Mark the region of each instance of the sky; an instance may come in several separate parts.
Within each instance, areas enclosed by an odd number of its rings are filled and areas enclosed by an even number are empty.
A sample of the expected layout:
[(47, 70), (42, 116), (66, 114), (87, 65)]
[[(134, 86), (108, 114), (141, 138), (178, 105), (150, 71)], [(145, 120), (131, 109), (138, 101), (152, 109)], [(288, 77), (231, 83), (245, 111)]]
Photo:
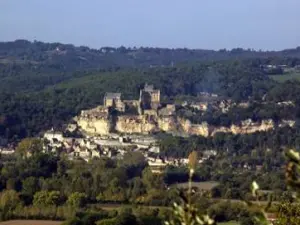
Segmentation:
[(60, 42), (99, 48), (105, 46), (113, 46), (140, 47), (140, 46), (177, 48), (220, 49), (225, 48), (229, 49), (238, 47), (268, 50), (278, 50), (300, 46), (300, 28), (299, 24), (300, 18), (300, 0), (161, 0), (0, 0), (0, 41), (12, 41), (16, 39), (24, 39), (51, 42)]

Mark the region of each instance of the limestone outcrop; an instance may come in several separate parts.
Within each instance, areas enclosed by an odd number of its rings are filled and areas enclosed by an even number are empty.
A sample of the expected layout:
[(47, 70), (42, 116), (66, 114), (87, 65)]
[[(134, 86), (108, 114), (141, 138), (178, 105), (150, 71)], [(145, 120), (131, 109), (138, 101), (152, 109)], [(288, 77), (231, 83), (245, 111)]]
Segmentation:
[(110, 129), (111, 125), (109, 120), (104, 118), (92, 118), (90, 119), (78, 117), (80, 118), (74, 120), (78, 123), (77, 124), (81, 129), (82, 130), (89, 134), (100, 135), (107, 135), (110, 133)]
[(170, 116), (171, 117), (158, 117), (158, 126), (159, 130), (166, 132), (174, 132), (178, 131), (178, 124), (175, 118)]
[(267, 131), (271, 130), (275, 128), (275, 124), (274, 124), (273, 120), (263, 120), (260, 122), (254, 122), (250, 119), (247, 120), (243, 121), (242, 121), (240, 125), (238, 125), (234, 124), (229, 127), (215, 127), (212, 129), (211, 136), (213, 136), (217, 133), (224, 133), (243, 134), (249, 134), (262, 131)]
[(148, 134), (159, 130), (157, 125), (154, 120), (150, 119), (152, 118), (147, 116), (141, 115), (137, 115), (139, 116), (118, 116), (116, 124), (115, 129), (117, 132), (124, 133), (130, 133), (128, 134), (137, 133)]
[(108, 108), (101, 106), (96, 107), (96, 108), (88, 110), (83, 110), (80, 115), (74, 118), (74, 120), (77, 124), (78, 127), (83, 131), (89, 134), (94, 135), (106, 135), (110, 133), (111, 129), (111, 122), (109, 119), (109, 113)]
[(168, 116), (156, 115), (150, 115), (146, 114), (142, 115), (121, 115), (117, 116), (113, 119), (109, 115), (108, 111), (103, 108), (99, 107), (91, 110), (84, 111), (78, 116), (74, 118), (78, 128), (84, 132), (91, 135), (107, 135), (114, 132), (133, 134), (135, 133), (140, 134), (148, 134), (161, 131), (169, 133), (182, 133), (188, 135), (195, 135), (207, 137), (212, 136), (218, 133), (247, 134), (264, 131), (268, 131), (278, 127), (288, 126), (292, 127), (295, 125), (295, 121), (289, 120), (283, 120), (279, 123), (275, 124), (273, 120), (263, 120), (260, 122), (255, 122), (250, 119), (242, 121), (238, 124), (233, 124), (229, 127), (221, 126), (217, 127), (204, 122), (200, 124), (193, 124), (190, 120), (173, 115)]

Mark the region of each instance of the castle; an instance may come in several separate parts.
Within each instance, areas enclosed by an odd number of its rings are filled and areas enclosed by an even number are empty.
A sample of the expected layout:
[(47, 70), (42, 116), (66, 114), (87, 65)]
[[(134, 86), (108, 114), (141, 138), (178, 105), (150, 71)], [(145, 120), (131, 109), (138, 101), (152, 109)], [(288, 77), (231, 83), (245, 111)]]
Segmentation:
[(104, 97), (104, 104), (95, 108), (81, 111), (81, 114), (75, 117), (69, 127), (73, 125), (71, 130), (78, 129), (84, 133), (90, 135), (108, 136), (112, 134), (141, 134), (146, 135), (161, 132), (170, 133), (174, 135), (198, 135), (206, 137), (213, 136), (217, 133), (222, 133), (245, 134), (261, 131), (273, 130), (275, 126), (287, 126), (294, 127), (294, 121), (282, 121), (277, 125), (271, 120), (264, 120), (260, 122), (249, 120), (243, 121), (239, 124), (232, 124), (228, 127), (222, 126), (217, 127), (204, 121), (200, 123), (195, 123), (177, 113), (177, 109), (185, 109), (194, 108), (200, 106), (199, 110), (203, 109), (202, 105), (195, 105), (191, 104), (178, 106), (174, 104), (161, 104), (160, 99), (160, 90), (156, 89), (151, 85), (146, 84), (140, 91), (140, 95), (138, 100), (122, 100), (121, 93), (106, 93)]
[(136, 108), (138, 112), (138, 114), (142, 115), (143, 114), (157, 114), (157, 111), (160, 105), (160, 90), (158, 89), (154, 89), (154, 86), (152, 85), (145, 84), (144, 88), (140, 90), (140, 93), (139, 100), (126, 100), (122, 101), (121, 97), (121, 93), (107, 93), (105, 94), (103, 102), (104, 102), (104, 107), (109, 108), (113, 108), (120, 112), (125, 112), (127, 107), (128, 108)]
[(108, 108), (111, 107), (112, 107), (122, 112), (125, 111), (125, 106), (121, 99), (121, 93), (106, 93), (104, 97), (104, 106)]

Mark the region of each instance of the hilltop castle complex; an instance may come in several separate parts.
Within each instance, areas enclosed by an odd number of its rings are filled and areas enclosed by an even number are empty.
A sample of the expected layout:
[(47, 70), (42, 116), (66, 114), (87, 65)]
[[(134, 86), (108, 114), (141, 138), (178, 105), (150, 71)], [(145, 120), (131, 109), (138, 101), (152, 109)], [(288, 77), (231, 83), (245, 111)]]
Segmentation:
[(122, 101), (121, 97), (121, 93), (107, 93), (105, 94), (103, 102), (104, 102), (104, 107), (109, 108), (113, 108), (119, 111), (120, 112), (124, 112), (129, 108), (136, 108), (136, 109), (139, 114), (143, 114), (145, 112), (149, 112), (149, 110), (157, 111), (160, 105), (160, 90), (156, 89), (154, 89), (153, 85), (151, 85), (145, 84), (144, 88), (140, 90), (140, 95), (139, 100), (126, 100)]
[[(225, 133), (242, 134), (251, 133), (259, 131), (266, 131), (272, 129), (277, 125), (271, 120), (264, 120), (260, 122), (254, 122), (250, 119), (237, 124), (233, 124), (228, 127), (216, 127), (205, 122), (194, 124), (188, 119), (181, 116), (177, 113), (177, 107), (183, 109), (196, 108), (200, 111), (207, 110), (207, 104), (203, 103), (189, 104), (184, 104), (176, 106), (173, 104), (162, 104), (160, 100), (160, 90), (156, 89), (151, 85), (145, 84), (144, 88), (140, 90), (140, 95), (138, 100), (122, 100), (121, 93), (105, 93), (103, 104), (93, 109), (81, 111), (80, 115), (74, 118), (75, 125), (81, 132), (92, 136), (97, 135), (102, 136), (109, 135), (113, 133), (126, 134), (149, 134), (159, 132), (165, 132), (177, 135), (198, 135), (206, 137), (214, 135), (219, 132)], [(290, 121), (282, 121), (281, 126), (294, 126)]]

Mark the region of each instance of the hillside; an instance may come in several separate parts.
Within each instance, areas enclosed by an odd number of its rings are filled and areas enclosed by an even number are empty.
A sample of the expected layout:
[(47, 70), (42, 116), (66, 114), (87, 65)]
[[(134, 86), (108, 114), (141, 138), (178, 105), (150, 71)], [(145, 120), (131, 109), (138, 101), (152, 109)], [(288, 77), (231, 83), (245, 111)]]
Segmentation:
[[(215, 61), (235, 59), (260, 58), (266, 60), (275, 62), (279, 58), (300, 58), (300, 47), (293, 49), (288, 49), (280, 51), (258, 51), (238, 48), (230, 50), (223, 49), (218, 51), (201, 49), (184, 49), (150, 48), (146, 47), (134, 48), (127, 48), (122, 46), (117, 48), (109, 47), (103, 47), (99, 49), (94, 49), (83, 46), (77, 47), (71, 44), (51, 43), (45, 43), (37, 41), (32, 42), (24, 40), (18, 40), (11, 42), (0, 42), (0, 63), (5, 64), (13, 63), (17, 64), (48, 65), (55, 67), (59, 67), (67, 71), (72, 71), (80, 69), (119, 67), (168, 66), (175, 64), (186, 62)], [(300, 62), (296, 60), (292, 63)]]
[(213, 51), (215, 50), (187, 49), (146, 48), (129, 48), (121, 47), (117, 48), (105, 47), (98, 49), (93, 49), (82, 46), (78, 47), (68, 44), (55, 43), (31, 42), (24, 40), (17, 40), (12, 42), (0, 42), (0, 89), (2, 92), (17, 91), (37, 91), (64, 81), (70, 80), (76, 77), (81, 77), (96, 71), (97, 73), (107, 71), (112, 72), (126, 68), (159, 68), (185, 65), (204, 64), (202, 63), (210, 64), (214, 62), (243, 60), (252, 66), (258, 67), (265, 64), (284, 64), (292, 67), (300, 64), (300, 48), (277, 51), (270, 51), (268, 52), (238, 49)]
[[(97, 50), (84, 47), (54, 43), (31, 42), (23, 40), (18, 40), (13, 42), (0, 42), (0, 136), (5, 140), (17, 140), (24, 137), (36, 135), (40, 132), (53, 127), (59, 127), (77, 114), (83, 109), (89, 109), (101, 104), (105, 92), (122, 92), (124, 99), (135, 99), (138, 95), (140, 87), (146, 83), (151, 83), (162, 91), (162, 102), (182, 101), (189, 99), (197, 100), (200, 92), (216, 93), (222, 98), (229, 98), (238, 102), (250, 100), (260, 102), (263, 97), (272, 102), (285, 101), (289, 100), (298, 103), (300, 86), (298, 82), (278, 84), (261, 69), (261, 64), (285, 64), (291, 67), (300, 64), (300, 48), (273, 52), (266, 52), (237, 49), (226, 51), (146, 48), (130, 49), (122, 47), (118, 48), (102, 48)], [(197, 122), (205, 120), (215, 125), (226, 125), (250, 118), (254, 120), (269, 119), (296, 119), (298, 115), (298, 106), (291, 110), (287, 109), (283, 110), (270, 104), (266, 105), (256, 104), (248, 110), (237, 110), (223, 114), (216, 112), (204, 114), (201, 117), (185, 113), (183, 116)]]

